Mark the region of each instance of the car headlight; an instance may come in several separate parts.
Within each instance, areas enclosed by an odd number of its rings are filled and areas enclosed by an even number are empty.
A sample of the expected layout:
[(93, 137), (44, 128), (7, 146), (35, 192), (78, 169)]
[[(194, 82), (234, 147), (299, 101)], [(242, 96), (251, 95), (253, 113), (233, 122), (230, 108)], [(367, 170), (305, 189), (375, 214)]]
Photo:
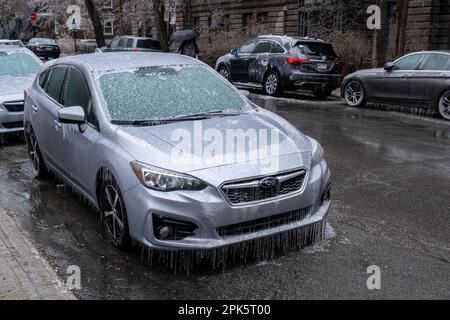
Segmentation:
[(324, 150), (320, 144), (320, 143), (313, 139), (311, 139), (312, 145), (313, 147), (311, 164), (311, 168), (315, 166), (321, 162), (324, 158)]
[(132, 162), (131, 167), (140, 181), (147, 187), (154, 190), (163, 191), (189, 190), (194, 191), (202, 190), (208, 186), (198, 179), (194, 177), (160, 168), (155, 167), (139, 163), (140, 162)]

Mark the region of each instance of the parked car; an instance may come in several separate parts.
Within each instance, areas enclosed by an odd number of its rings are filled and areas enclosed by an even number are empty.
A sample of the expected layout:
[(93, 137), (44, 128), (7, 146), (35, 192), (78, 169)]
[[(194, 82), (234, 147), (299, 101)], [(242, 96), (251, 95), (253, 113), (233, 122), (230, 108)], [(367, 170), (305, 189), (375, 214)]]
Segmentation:
[(239, 86), (254, 88), (262, 88), (266, 94), (273, 96), (281, 94), (283, 90), (311, 90), (317, 98), (324, 99), (331, 95), (332, 91), (339, 87), (342, 78), (341, 69), (338, 58), (331, 44), (320, 40), (309, 38), (301, 38), (282, 36), (261, 36), (247, 42), (239, 49), (232, 49), (230, 54), (220, 57), (216, 64), (216, 70), (227, 79)]
[(160, 52), (162, 49), (160, 41), (155, 39), (146, 37), (124, 36), (119, 36), (114, 38), (108, 46), (101, 48), (101, 51), (106, 52), (123, 52), (130, 51), (134, 52), (138, 51), (147, 52)]
[(23, 115), (24, 107), (23, 102), (24, 90), (30, 87), (37, 73), (41, 67), (42, 63), (34, 54), (25, 48), (7, 45), (8, 46), (0, 46), (0, 136), (12, 133), (18, 133), (23, 132)]
[[(304, 228), (323, 227), (330, 208), (330, 172), (324, 157), (323, 149), (317, 141), (304, 135), (282, 118), (251, 103), (232, 85), (204, 63), (181, 55), (162, 53), (94, 53), (55, 60), (47, 63), (28, 92), (25, 102), (26, 140), (36, 177), (45, 177), (47, 170), (54, 172), (85, 197), (102, 213), (104, 227), (113, 245), (123, 249), (132, 240), (150, 248), (167, 250), (220, 248), (250, 240), (292, 232)], [(234, 160), (220, 162), (220, 166), (210, 163), (206, 154), (192, 161), (185, 155), (174, 158), (176, 136), (181, 133), (191, 135), (198, 134), (198, 125), (201, 132), (213, 131), (223, 135), (230, 130), (248, 129), (275, 130), (278, 137), (261, 147), (266, 151), (275, 146), (274, 153), (259, 152), (256, 159), (277, 161), (278, 167), (264, 173), (259, 165), (238, 157)], [(308, 234), (309, 241), (315, 238)]]
[(361, 70), (347, 76), (342, 83), (342, 96), (349, 106), (358, 107), (363, 106), (367, 103), (386, 103), (396, 105), (401, 105), (419, 107), (437, 110), (443, 118), (450, 120), (450, 51), (438, 51), (424, 52), (426, 51), (408, 54), (400, 58), (394, 62), (387, 63), (384, 68)]
[(45, 59), (54, 58), (59, 58), (60, 56), (60, 48), (55, 40), (46, 38), (33, 38), (27, 43), (26, 47), (30, 50), (34, 52), (37, 56)]
[(84, 40), (80, 40), (80, 44), (79, 45), (81, 54), (82, 53), (91, 53), (95, 52), (97, 48), (97, 44), (96, 39), (82, 39)]
[(13, 46), (24, 47), (24, 46), (21, 40), (12, 40), (4, 39), (0, 39), (0, 46), (10, 45)]

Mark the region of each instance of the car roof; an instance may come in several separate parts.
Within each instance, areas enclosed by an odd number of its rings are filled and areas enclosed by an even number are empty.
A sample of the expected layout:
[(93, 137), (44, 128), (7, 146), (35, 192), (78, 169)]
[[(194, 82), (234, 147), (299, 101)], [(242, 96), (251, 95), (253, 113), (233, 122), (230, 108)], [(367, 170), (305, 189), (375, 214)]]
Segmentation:
[(295, 42), (304, 41), (322, 43), (328, 43), (324, 41), (323, 40), (309, 37), (295, 37), (284, 35), (263, 35), (256, 38), (257, 39), (261, 39), (274, 40), (280, 42), (284, 45), (286, 43), (291, 43)]
[(29, 52), (27, 53), (31, 52), (31, 51), (24, 47), (8, 45), (2, 45), (0, 42), (0, 51), (7, 52)]
[(116, 70), (132, 69), (136, 68), (157, 66), (180, 65), (205, 65), (198, 60), (178, 54), (150, 52), (113, 52), (111, 53), (96, 53), (81, 55), (64, 57), (47, 63), (49, 66), (57, 64), (74, 64), (72, 65), (82, 64), (86, 65), (92, 72), (102, 72)]

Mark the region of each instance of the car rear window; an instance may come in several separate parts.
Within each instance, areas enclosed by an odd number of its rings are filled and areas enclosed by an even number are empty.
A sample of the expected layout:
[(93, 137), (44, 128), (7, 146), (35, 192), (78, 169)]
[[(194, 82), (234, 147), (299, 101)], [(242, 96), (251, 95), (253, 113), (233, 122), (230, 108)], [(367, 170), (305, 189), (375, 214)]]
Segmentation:
[(331, 44), (327, 43), (311, 42), (298, 42), (293, 48), (293, 50), (297, 50), (301, 51), (299, 52), (308, 56), (323, 56), (335, 58), (337, 55), (334, 50)]
[(149, 49), (156, 50), (161, 50), (161, 44), (160, 42), (156, 40), (146, 39), (142, 39), (137, 41), (137, 48)]

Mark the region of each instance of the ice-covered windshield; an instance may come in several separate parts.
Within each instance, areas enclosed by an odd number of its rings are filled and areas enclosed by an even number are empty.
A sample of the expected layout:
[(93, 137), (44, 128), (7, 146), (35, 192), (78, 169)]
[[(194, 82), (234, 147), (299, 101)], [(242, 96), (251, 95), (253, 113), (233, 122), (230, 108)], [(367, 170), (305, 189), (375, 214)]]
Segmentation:
[(22, 52), (5, 52), (0, 51), (0, 76), (18, 76), (23, 75), (34, 74), (38, 72), (40, 68), (40, 64), (37, 59), (33, 58), (30, 54)]
[(205, 67), (199, 66), (166, 66), (162, 67), (156, 67), (140, 68), (135, 70), (117, 71), (100, 74), (98, 80), (112, 121), (131, 121), (155, 119), (167, 119), (176, 117), (216, 111), (240, 111), (246, 107), (246, 103), (236, 91), (219, 76)]

